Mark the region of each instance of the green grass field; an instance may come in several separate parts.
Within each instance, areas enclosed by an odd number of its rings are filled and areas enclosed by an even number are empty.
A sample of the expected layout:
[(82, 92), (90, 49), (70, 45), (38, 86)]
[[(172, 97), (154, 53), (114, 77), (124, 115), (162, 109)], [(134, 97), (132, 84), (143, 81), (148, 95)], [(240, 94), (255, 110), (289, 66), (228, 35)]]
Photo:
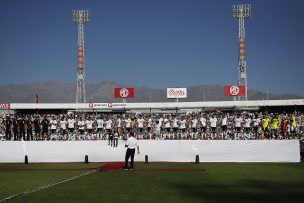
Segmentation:
[[(141, 202), (147, 203), (164, 202), (172, 202), (176, 203), (181, 202), (253, 202), (302, 202), (304, 198), (304, 164), (300, 163), (286, 163), (282, 164), (266, 163), (241, 163), (207, 164), (202, 163), (198, 165), (191, 163), (151, 163), (147, 165), (142, 163), (136, 163), (136, 168), (203, 168), (207, 171), (199, 172), (157, 172), (153, 171), (137, 172), (112, 171), (106, 172), (93, 172), (89, 174), (33, 193), (21, 195), (10, 200), (7, 202), (119, 202), (132, 202), (136, 203)], [(57, 171), (44, 171), (40, 170), (34, 171), (0, 171), (0, 200), (13, 195), (70, 178), (81, 174), (88, 173), (88, 171), (76, 170), (78, 168), (95, 168), (103, 165), (98, 163), (91, 163), (89, 164), (0, 164), (0, 169), (17, 168), (25, 168), (42, 169), (51, 168), (55, 169), (60, 168), (72, 169), (74, 170)]]

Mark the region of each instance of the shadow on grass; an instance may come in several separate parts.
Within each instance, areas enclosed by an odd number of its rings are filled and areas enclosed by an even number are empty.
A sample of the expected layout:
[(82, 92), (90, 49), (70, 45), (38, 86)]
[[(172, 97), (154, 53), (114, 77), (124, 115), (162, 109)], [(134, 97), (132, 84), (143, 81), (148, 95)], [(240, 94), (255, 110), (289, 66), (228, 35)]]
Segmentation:
[(217, 202), (250, 203), (273, 202), (277, 203), (296, 202), (302, 202), (304, 198), (304, 183), (280, 183), (267, 181), (249, 180), (245, 180), (237, 183), (228, 184), (218, 183), (220, 184), (200, 183), (176, 183), (170, 184), (167, 186), (177, 190), (179, 194), (189, 200), (189, 202)]

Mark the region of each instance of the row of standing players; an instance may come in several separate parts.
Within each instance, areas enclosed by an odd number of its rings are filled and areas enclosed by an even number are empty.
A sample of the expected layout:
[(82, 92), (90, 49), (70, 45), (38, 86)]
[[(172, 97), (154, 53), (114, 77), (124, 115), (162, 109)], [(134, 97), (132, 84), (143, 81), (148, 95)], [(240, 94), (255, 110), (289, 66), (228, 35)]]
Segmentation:
[(304, 115), (302, 113), (290, 114), (266, 114), (252, 113), (240, 114), (218, 113), (204, 113), (198, 114), (146, 114), (102, 115), (90, 116), (69, 114), (63, 115), (12, 115), (8, 115), (3, 119), (2, 123), (5, 129), (5, 139), (8, 140), (59, 140), (114, 139), (127, 139), (126, 135), (132, 131), (137, 132), (138, 138), (143, 139), (165, 138), (170, 139), (184, 138), (187, 139), (246, 139), (246, 136), (239, 136), (240, 132), (243, 135), (252, 135), (247, 139), (259, 139), (264, 137), (268, 139), (272, 138), (279, 139), (295, 138), (295, 134), (303, 132)]

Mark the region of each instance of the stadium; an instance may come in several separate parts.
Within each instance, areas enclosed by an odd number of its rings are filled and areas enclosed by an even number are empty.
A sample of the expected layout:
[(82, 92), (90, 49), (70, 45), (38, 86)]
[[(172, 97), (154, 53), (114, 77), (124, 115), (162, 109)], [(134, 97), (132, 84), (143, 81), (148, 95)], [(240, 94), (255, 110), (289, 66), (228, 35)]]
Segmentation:
[(77, 77), (75, 103), (40, 103), (36, 94), (34, 103), (18, 102), (0, 102), (0, 202), (208, 202), (212, 203), (225, 202), (296, 202), (303, 200), (304, 172), (303, 167), (304, 143), (304, 99), (254, 100), (248, 99), (247, 86), (247, 69), (245, 45), (245, 19), (251, 17), (251, 4), (232, 5), (232, 16), (239, 24), (238, 49), (238, 80), (236, 85), (224, 86), (223, 94), (228, 97), (227, 101), (207, 101), (187, 102), (178, 100), (187, 98), (187, 88), (167, 88), (166, 100), (171, 98), (171, 102), (127, 102), (128, 98), (135, 97), (136, 88), (125, 87), (113, 88), (113, 98), (123, 99), (121, 103), (107, 102), (87, 102), (86, 97), (85, 65), (84, 60), (84, 25), (90, 21), (90, 10), (72, 10), (72, 21), (78, 26), (77, 51)]

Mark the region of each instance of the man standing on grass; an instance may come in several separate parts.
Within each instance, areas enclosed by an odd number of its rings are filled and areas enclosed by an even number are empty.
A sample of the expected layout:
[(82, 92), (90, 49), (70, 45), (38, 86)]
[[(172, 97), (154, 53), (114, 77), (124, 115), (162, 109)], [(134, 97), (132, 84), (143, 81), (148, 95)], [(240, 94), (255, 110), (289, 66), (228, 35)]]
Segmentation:
[[(134, 133), (132, 132), (130, 132), (129, 137), (126, 142), (127, 152), (126, 150), (125, 161), (124, 169), (126, 170), (131, 169), (129, 170), (133, 170), (134, 161), (135, 149), (136, 147), (137, 149), (137, 153), (140, 154), (139, 147), (138, 143), (137, 145), (137, 140), (134, 136)], [(131, 165), (129, 169), (128, 165), (128, 161), (131, 156)]]

